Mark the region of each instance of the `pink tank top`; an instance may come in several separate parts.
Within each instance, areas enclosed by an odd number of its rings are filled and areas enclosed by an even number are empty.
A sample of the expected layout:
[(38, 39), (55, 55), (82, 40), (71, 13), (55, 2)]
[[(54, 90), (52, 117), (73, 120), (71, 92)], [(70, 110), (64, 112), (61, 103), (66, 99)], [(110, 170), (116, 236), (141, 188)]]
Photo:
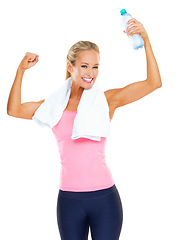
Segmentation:
[(60, 189), (66, 191), (93, 191), (108, 188), (114, 185), (114, 182), (109, 168), (106, 163), (105, 156), (105, 152), (106, 138), (101, 136), (101, 141), (95, 141), (87, 138), (71, 139), (74, 121), (77, 111), (70, 112), (65, 110), (64, 111), (61, 118), (57, 124), (52, 128), (52, 130), (55, 136), (59, 151), (60, 155), (61, 162), (60, 183)]

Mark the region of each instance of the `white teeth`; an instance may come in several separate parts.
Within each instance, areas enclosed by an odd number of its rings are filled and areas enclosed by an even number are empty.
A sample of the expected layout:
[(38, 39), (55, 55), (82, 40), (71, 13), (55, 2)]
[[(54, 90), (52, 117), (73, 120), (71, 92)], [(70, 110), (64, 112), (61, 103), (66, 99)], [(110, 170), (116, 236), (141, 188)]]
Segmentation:
[(86, 81), (90, 81), (89, 82), (93, 79), (92, 78), (90, 79), (86, 78), (82, 78)]

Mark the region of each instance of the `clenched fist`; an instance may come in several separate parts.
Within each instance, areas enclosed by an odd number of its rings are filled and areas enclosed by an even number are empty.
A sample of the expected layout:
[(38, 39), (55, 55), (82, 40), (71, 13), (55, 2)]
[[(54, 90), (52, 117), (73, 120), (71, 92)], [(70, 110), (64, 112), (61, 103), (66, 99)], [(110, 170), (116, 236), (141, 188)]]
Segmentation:
[(36, 64), (39, 60), (38, 57), (39, 59), (39, 55), (33, 53), (27, 52), (19, 65), (19, 66), (18, 68), (22, 70), (25, 70), (30, 68)]

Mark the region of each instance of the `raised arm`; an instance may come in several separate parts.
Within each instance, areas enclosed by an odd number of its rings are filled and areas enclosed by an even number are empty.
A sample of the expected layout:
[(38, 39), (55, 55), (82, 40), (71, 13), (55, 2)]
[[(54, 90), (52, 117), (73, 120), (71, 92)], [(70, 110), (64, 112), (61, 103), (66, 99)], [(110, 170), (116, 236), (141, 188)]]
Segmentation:
[(130, 20), (129, 19), (128, 24), (130, 24), (127, 28), (127, 34), (131, 36), (139, 32), (144, 40), (145, 45), (144, 46), (146, 55), (147, 63), (147, 79), (145, 80), (132, 83), (122, 88), (120, 88), (110, 89), (105, 92), (109, 105), (111, 105), (111, 108), (115, 110), (117, 108), (133, 102), (138, 100), (162, 86), (162, 83), (160, 74), (156, 59), (155, 58), (150, 42), (149, 38), (145, 29), (143, 25), (135, 19), (134, 18)]
[(38, 62), (38, 58), (39, 56), (35, 54), (27, 52), (25, 56), (21, 62), (17, 70), (15, 78), (9, 95), (7, 107), (7, 113), (10, 117), (11, 116), (19, 118), (30, 119), (32, 120), (32, 117), (39, 106), (43, 103), (45, 99), (41, 100), (37, 102), (29, 102), (21, 103), (21, 88), (23, 76), (26, 69), (28, 69), (33, 66)]

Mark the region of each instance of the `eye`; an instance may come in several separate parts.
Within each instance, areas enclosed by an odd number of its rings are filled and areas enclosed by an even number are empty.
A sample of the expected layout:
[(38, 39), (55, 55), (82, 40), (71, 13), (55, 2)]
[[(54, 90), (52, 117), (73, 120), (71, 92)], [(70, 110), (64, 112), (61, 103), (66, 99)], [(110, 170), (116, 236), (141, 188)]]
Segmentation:
[[(88, 67), (86, 65), (82, 65), (82, 67)], [(93, 68), (97, 68), (99, 67), (95, 67)]]

